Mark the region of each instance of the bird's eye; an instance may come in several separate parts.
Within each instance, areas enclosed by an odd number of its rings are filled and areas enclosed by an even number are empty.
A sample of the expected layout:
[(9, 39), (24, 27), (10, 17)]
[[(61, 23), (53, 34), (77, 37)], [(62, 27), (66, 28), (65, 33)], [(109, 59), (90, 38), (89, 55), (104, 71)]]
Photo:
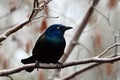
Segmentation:
[(59, 30), (60, 28), (58, 25), (57, 29)]

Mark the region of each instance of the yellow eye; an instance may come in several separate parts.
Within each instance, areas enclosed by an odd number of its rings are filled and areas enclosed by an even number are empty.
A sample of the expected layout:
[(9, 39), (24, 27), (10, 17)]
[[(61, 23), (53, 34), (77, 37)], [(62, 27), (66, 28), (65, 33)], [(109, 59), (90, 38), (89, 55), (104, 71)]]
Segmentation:
[(57, 29), (59, 30), (60, 28), (58, 25)]

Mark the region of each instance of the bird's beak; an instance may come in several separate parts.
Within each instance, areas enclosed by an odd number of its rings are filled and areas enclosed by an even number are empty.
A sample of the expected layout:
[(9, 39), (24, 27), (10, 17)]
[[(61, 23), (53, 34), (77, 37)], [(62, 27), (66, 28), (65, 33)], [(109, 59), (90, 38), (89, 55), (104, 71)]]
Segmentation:
[(65, 26), (62, 30), (65, 31), (69, 29), (72, 29), (72, 27)]

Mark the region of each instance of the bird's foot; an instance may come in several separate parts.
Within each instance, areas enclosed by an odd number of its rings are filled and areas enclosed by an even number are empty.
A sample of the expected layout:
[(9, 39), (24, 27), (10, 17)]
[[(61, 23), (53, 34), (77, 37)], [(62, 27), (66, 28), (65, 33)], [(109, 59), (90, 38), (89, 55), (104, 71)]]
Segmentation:
[(39, 70), (40, 65), (38, 61), (36, 61), (35, 66), (37, 69), (38, 72)]
[(58, 71), (61, 71), (61, 69), (63, 66), (64, 65), (60, 62), (57, 62)]

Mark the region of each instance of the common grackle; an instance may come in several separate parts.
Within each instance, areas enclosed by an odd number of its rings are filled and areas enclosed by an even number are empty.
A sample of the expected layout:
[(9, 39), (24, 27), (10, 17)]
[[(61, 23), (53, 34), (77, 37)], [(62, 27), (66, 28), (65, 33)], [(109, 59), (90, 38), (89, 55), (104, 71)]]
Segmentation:
[[(36, 43), (34, 47), (32, 52), (32, 56), (25, 59), (23, 59), (20, 61), (24, 64), (35, 63), (35, 62), (46, 63), (55, 63), (53, 64), (59, 63), (58, 61), (61, 57), (63, 55), (66, 44), (66, 42), (64, 38), (64, 36), (63, 36), (65, 31), (72, 28), (73, 27), (69, 27), (59, 24), (54, 24), (49, 27), (47, 29), (39, 38)], [(35, 69), (33, 68), (29, 68), (31, 69), (26, 69), (27, 72), (31, 72)]]

